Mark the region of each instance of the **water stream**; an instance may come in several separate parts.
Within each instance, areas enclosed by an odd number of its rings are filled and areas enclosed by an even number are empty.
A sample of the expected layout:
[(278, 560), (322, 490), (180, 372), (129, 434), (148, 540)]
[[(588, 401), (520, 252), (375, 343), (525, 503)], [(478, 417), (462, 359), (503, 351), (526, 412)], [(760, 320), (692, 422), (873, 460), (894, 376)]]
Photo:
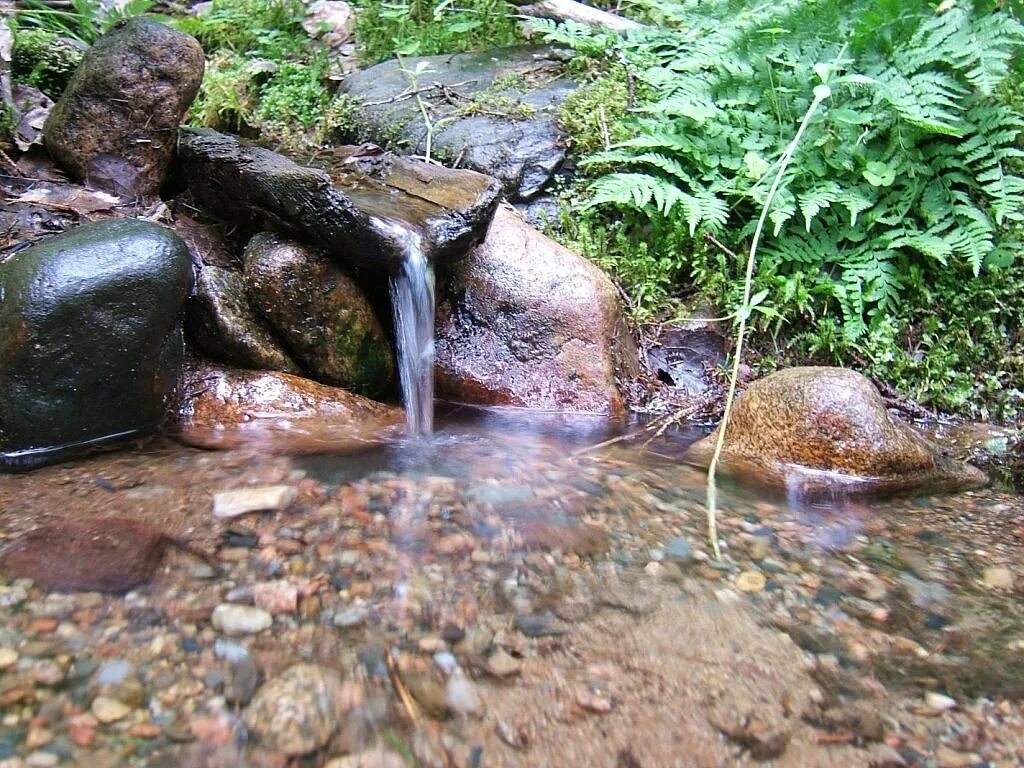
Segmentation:
[(435, 286), (433, 269), (423, 250), (421, 236), (413, 230), (397, 222), (386, 220), (378, 220), (394, 234), (404, 246), (405, 256), (399, 270), (391, 277), (391, 291), (400, 383), (408, 430), (413, 435), (429, 434), (433, 431)]

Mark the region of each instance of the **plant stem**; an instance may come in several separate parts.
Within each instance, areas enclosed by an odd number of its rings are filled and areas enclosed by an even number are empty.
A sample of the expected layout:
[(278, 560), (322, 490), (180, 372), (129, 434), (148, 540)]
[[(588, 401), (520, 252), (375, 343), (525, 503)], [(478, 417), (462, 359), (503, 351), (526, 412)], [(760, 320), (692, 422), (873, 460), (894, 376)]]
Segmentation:
[(706, 501), (708, 532), (715, 558), (721, 558), (717, 532), (717, 492), (716, 473), (723, 448), (737, 385), (748, 318), (752, 310), (750, 303), (753, 275), (757, 251), (769, 210), (791, 159), (816, 109), (831, 94), (827, 86), (817, 86), (814, 92), (814, 97), (806, 112), (795, 136), (781, 157), (779, 167), (762, 209), (755, 231), (747, 261), (744, 285), (743, 301), (739, 311), (739, 322), (736, 345), (722, 420), (719, 426), (715, 448), (708, 470), (707, 496)]

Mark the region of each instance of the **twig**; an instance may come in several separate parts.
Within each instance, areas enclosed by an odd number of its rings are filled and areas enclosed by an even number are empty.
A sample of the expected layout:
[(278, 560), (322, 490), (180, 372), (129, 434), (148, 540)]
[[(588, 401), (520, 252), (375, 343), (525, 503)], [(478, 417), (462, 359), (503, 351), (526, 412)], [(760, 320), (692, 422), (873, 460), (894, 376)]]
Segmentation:
[(419, 716), (417, 712), (416, 706), (409, 692), (399, 674), (392, 652), (387, 653), (387, 663), (390, 679), (413, 725), (418, 726), (419, 722)]
[(712, 234), (709, 232), (705, 232), (704, 238), (721, 250), (727, 255), (734, 259), (739, 260), (738, 254), (733, 251), (720, 241)]

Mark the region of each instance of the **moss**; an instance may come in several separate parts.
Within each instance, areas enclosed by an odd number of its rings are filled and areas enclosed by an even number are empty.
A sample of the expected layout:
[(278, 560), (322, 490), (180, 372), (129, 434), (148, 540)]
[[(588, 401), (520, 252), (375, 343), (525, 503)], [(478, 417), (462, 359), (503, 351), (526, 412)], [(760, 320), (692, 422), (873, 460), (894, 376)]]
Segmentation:
[(566, 98), (562, 105), (559, 116), (560, 125), (569, 136), (570, 146), (575, 153), (584, 155), (605, 149), (609, 145), (628, 139), (631, 134), (623, 122), (629, 107), (629, 97), (628, 86), (624, 78), (606, 75), (577, 89)]
[(326, 61), (321, 55), (308, 62), (284, 62), (261, 88), (259, 103), (255, 113), (256, 121), (278, 125), (296, 123), (305, 129), (310, 129), (323, 119), (330, 102), (330, 95), (325, 84), (327, 69)]
[(255, 74), (249, 61), (240, 55), (228, 52), (218, 52), (208, 58), (203, 81), (199, 92), (190, 109), (191, 124), (221, 130), (225, 129), (238, 131), (252, 123), (252, 117), (256, 102)]
[(84, 48), (71, 40), (59, 37), (54, 33), (37, 29), (18, 30), (15, 38), (12, 53), (12, 73), (18, 81), (37, 88), (51, 98), (57, 100), (84, 56)]

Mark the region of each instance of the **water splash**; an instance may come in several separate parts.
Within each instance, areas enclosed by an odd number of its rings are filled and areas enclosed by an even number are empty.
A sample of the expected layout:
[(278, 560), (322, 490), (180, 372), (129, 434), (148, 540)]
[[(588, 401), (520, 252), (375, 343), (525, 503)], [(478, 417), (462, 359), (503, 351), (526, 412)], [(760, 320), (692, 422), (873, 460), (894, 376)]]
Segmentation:
[(398, 271), (391, 277), (391, 291), (400, 381), (408, 428), (411, 434), (427, 434), (433, 431), (435, 286), (433, 269), (423, 250), (420, 234), (397, 222), (386, 220), (377, 221), (395, 235), (404, 248), (404, 257)]

